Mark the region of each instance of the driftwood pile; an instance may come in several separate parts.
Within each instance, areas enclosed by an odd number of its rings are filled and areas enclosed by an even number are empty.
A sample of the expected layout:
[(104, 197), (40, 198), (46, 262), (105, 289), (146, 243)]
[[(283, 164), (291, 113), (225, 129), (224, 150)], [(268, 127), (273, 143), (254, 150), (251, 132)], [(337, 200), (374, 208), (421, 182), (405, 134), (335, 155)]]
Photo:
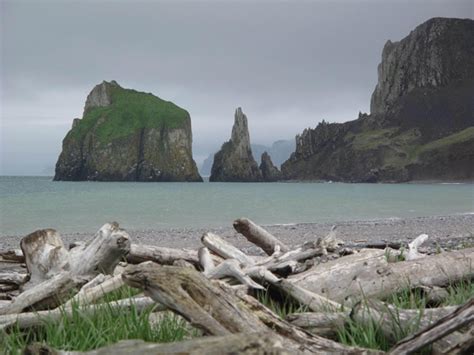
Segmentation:
[[(155, 311), (170, 310), (182, 316), (206, 336), (176, 343), (152, 344), (139, 341), (123, 341), (87, 354), (165, 353), (196, 354), (317, 353), (379, 354), (383, 352), (343, 345), (334, 340), (337, 330), (351, 320), (364, 324), (376, 323), (387, 338), (396, 339), (398, 329), (410, 326), (416, 319), (420, 329), (391, 348), (391, 354), (412, 354), (430, 343), (433, 353), (470, 354), (474, 348), (474, 299), (459, 307), (428, 308), (424, 311), (397, 309), (384, 301), (389, 295), (408, 288), (420, 289), (432, 300), (439, 300), (446, 296), (445, 287), (451, 283), (474, 278), (474, 248), (428, 256), (418, 253), (418, 247), (428, 236), (422, 235), (415, 239), (404, 254), (404, 261), (400, 261), (401, 250), (388, 248), (346, 248), (338, 237), (334, 227), (326, 237), (293, 248), (284, 244), (264, 229), (246, 218), (234, 221), (234, 229), (264, 251), (267, 256), (249, 256), (212, 232), (202, 235), (202, 246), (199, 250), (177, 249), (131, 243), (129, 235), (115, 223), (106, 223), (89, 243), (75, 243), (67, 249), (56, 230), (39, 230), (21, 239), (21, 250), (0, 252), (0, 262), (14, 265), (25, 263), (27, 272), (19, 272), (7, 267), (0, 270), (0, 329), (7, 332), (14, 324), (24, 329), (39, 325), (44, 315), (56, 320), (70, 312), (74, 303), (79, 303), (84, 313), (93, 312), (98, 299), (126, 284), (143, 290), (144, 294), (110, 303), (113, 308), (126, 308), (133, 304), (139, 311), (157, 303)], [(259, 290), (270, 290), (306, 308), (308, 312), (291, 314), (283, 320), (252, 296)], [(40, 344), (33, 344), (27, 348), (27, 353), (46, 354), (74, 354), (52, 349)]]

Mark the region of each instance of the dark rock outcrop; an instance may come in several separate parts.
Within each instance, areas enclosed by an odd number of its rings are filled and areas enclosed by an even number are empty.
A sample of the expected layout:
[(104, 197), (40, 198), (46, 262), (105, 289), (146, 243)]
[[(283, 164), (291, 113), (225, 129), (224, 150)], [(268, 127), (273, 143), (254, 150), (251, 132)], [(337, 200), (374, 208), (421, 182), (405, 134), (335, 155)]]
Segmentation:
[(257, 164), (253, 157), (250, 142), (247, 118), (239, 107), (235, 112), (235, 118), (230, 141), (223, 144), (221, 150), (216, 153), (214, 157), (214, 161), (212, 166), (210, 180), (212, 182), (255, 182), (262, 181), (262, 176)]
[(474, 20), (434, 18), (419, 26), (400, 42), (388, 42), (383, 51), (382, 62), (379, 66), (379, 79), (371, 101), (371, 115), (360, 114), (358, 119), (344, 123), (321, 123), (314, 129), (308, 129), (296, 138), (296, 151), (282, 166), (282, 173), (286, 179), (326, 180), (356, 182), (367, 182), (425, 180), (474, 180)]
[(87, 98), (82, 119), (75, 119), (71, 129), (63, 140), (63, 148), (56, 165), (55, 180), (65, 180), (74, 181), (87, 180), (110, 181), (202, 181), (192, 156), (192, 137), (190, 116), (186, 110), (150, 94), (123, 88), (114, 81), (108, 82), (104, 81), (93, 89)]
[[(286, 161), (295, 150), (295, 139), (289, 140), (279, 140), (274, 142), (271, 146), (267, 146), (259, 144), (251, 144), (251, 148), (253, 156), (257, 157), (261, 156), (265, 152), (267, 152), (275, 166), (280, 167), (282, 163)], [(206, 176), (210, 175), (215, 153), (212, 153), (204, 160), (200, 168), (200, 174)]]
[(261, 156), (261, 163), (259, 168), (260, 168), (262, 175), (263, 181), (268, 182), (273, 182), (277, 181), (281, 179), (281, 174), (277, 167), (274, 165), (269, 154), (265, 151)]

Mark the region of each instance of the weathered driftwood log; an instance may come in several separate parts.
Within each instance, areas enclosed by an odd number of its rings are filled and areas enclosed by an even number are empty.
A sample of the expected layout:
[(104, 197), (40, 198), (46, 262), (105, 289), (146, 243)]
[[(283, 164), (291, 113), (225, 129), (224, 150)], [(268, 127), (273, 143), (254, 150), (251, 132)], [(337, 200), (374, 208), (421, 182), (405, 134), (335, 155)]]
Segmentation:
[(18, 285), (13, 284), (9, 283), (10, 284), (2, 284), (4, 283), (0, 284), (0, 292), (5, 293), (13, 291), (18, 289)]
[(101, 227), (92, 240), (84, 245), (74, 248), (70, 252), (70, 269), (77, 275), (97, 275), (98, 273), (111, 274), (121, 259), (129, 253), (131, 244), (129, 234), (119, 227), (117, 222), (107, 223)]
[(30, 288), (56, 275), (69, 268), (69, 254), (63, 243), (59, 234), (53, 229), (45, 229), (36, 231), (26, 236), (21, 240), (20, 245), (23, 253), (30, 278), (24, 288)]
[(73, 297), (65, 303), (65, 306), (70, 306), (76, 303), (82, 305), (92, 303), (97, 300), (109, 293), (113, 292), (123, 286), (124, 284), (121, 274), (105, 280), (103, 282), (91, 287), (85, 288), (84, 287)]
[(345, 346), (330, 340), (309, 334), (281, 319), (266, 308), (255, 299), (245, 294), (236, 292), (228, 286), (218, 281), (211, 282), (200, 273), (192, 269), (158, 265), (151, 263), (143, 263), (137, 266), (132, 265), (127, 268), (123, 275), (125, 281), (129, 286), (142, 288), (154, 299), (181, 315), (197, 327), (212, 335), (225, 335), (236, 333), (268, 332), (277, 337), (281, 337), (281, 344), (285, 349), (296, 351), (340, 353), (371, 353), (373, 352)]
[(330, 338), (335, 338), (339, 329), (343, 329), (349, 316), (349, 311), (345, 312), (317, 312), (297, 313), (289, 314), (285, 319), (294, 325), (302, 328), (314, 334)]
[(301, 304), (305, 306), (310, 310), (317, 312), (326, 311), (337, 311), (341, 310), (342, 306), (338, 303), (331, 300), (325, 297), (307, 290), (292, 283), (285, 279), (282, 279), (276, 282), (271, 282), (272, 285), (276, 287), (282, 292), (291, 298), (297, 301)]
[(201, 247), (198, 251), (198, 256), (200, 264), (204, 273), (209, 272), (215, 268), (215, 266), (208, 248), (206, 247)]
[(29, 277), (28, 274), (21, 273), (14, 271), (10, 271), (12, 272), (1, 272), (0, 275), (0, 283), (11, 284), (17, 285), (21, 285), (28, 281)]
[(408, 245), (408, 251), (405, 258), (407, 261), (414, 260), (427, 256), (424, 254), (418, 252), (418, 248), (428, 239), (428, 235), (426, 234), (421, 234), (411, 242)]
[(398, 242), (390, 242), (386, 241), (388, 242), (371, 242), (363, 244), (350, 244), (349, 246), (361, 248), (369, 248), (380, 249), (384, 250), (384, 249), (388, 248), (396, 250), (400, 249), (402, 247), (402, 243)]
[(261, 285), (255, 282), (247, 275), (241, 269), (238, 261), (234, 259), (228, 259), (223, 262), (209, 271), (205, 271), (204, 274), (207, 278), (212, 279), (221, 279), (227, 277), (233, 278), (243, 284), (256, 289), (265, 289)]
[(325, 252), (325, 250), (318, 246), (315, 247), (304, 245), (289, 251), (283, 254), (272, 256), (264, 260), (257, 262), (256, 265), (263, 266), (269, 270), (274, 272), (281, 273), (282, 271), (289, 270), (287, 274), (295, 272), (298, 268), (299, 263), (304, 261), (318, 256), (322, 256)]
[(266, 230), (247, 218), (241, 218), (234, 221), (233, 226), (236, 231), (246, 237), (249, 241), (258, 246), (263, 250), (269, 255), (272, 255), (275, 251), (275, 247), (279, 246), (281, 252), (285, 252), (289, 251), (289, 248), (270, 233)]
[(337, 225), (333, 225), (329, 233), (324, 238), (318, 239), (317, 244), (319, 246), (327, 253), (328, 251), (331, 252), (335, 251), (338, 247), (344, 244), (342, 240), (337, 238)]
[(18, 313), (31, 307), (35, 309), (52, 308), (56, 307), (60, 302), (59, 300), (72, 294), (81, 286), (86, 282), (86, 280), (78, 278), (69, 272), (64, 271), (37, 285), (26, 290), (21, 293), (8, 305), (0, 308), (0, 315)]
[(62, 303), (64, 299), (70, 298), (83, 285), (92, 279), (99, 273), (112, 273), (119, 261), (128, 253), (130, 246), (129, 235), (114, 222), (105, 224), (90, 242), (75, 248), (70, 251), (65, 249), (58, 233), (51, 229), (37, 231), (22, 239), (21, 245), (25, 258), (27, 269), (31, 276), (29, 281), (23, 287), (25, 291), (16, 297), (10, 305), (0, 308), (0, 314), (7, 314), (20, 312), (30, 307), (38, 309), (55, 307)]
[(362, 294), (368, 298), (384, 298), (397, 291), (408, 288), (415, 288), (421, 286), (444, 286), (463, 279), (472, 279), (474, 275), (474, 248), (450, 252), (411, 261), (388, 263), (382, 250), (364, 250), (359, 253), (318, 265), (302, 273), (289, 277), (288, 281), (308, 290), (341, 303), (348, 300), (352, 296), (360, 299)]
[(195, 265), (198, 265), (198, 256), (196, 250), (170, 248), (148, 245), (132, 244), (127, 259), (128, 263), (137, 264), (146, 261), (153, 261), (161, 264), (172, 265), (174, 261), (182, 259)]
[(128, 340), (87, 352), (75, 352), (55, 350), (43, 344), (36, 343), (27, 347), (25, 354), (32, 355), (106, 355), (110, 354), (123, 355), (133, 354), (137, 355), (160, 354), (198, 355), (205, 354), (213, 355), (256, 354), (292, 354), (282, 346), (282, 338), (272, 333), (263, 333), (244, 333), (232, 334), (224, 336), (211, 336), (178, 342), (162, 344), (156, 343), (149, 343), (138, 340)]
[(245, 266), (254, 264), (254, 260), (250, 257), (234, 246), (227, 242), (219, 236), (215, 234), (208, 232), (203, 235), (201, 239), (203, 245), (213, 252), (225, 259), (236, 259), (241, 264)]
[[(14, 325), (19, 327), (20, 329), (24, 329), (42, 325), (46, 320), (51, 321), (58, 320), (65, 316), (71, 316), (73, 312), (73, 308), (66, 305), (52, 310), (20, 313), (0, 316), (0, 330), (9, 328)], [(162, 311), (166, 309), (164, 306), (158, 305), (155, 301), (148, 297), (131, 298), (108, 302), (106, 306), (108, 309), (121, 310), (130, 309), (132, 306), (139, 313), (150, 307), (154, 307), (154, 311)], [(97, 304), (80, 307), (81, 314), (86, 315), (92, 314), (104, 307), (104, 304)]]
[(130, 242), (128, 234), (123, 230), (119, 228), (117, 222), (107, 223), (99, 229), (95, 236), (90, 242), (72, 249), (70, 252), (65, 248), (60, 236), (56, 231), (51, 229), (39, 230), (30, 234), (22, 239), (20, 244), (24, 255), (28, 272), (30, 275), (30, 280), (25, 284), (25, 288), (30, 288), (62, 272), (67, 271), (72, 273), (73, 275), (91, 278), (99, 273), (105, 273), (110, 274), (122, 257), (128, 253), (130, 249)]
[(455, 355), (468, 354), (473, 354), (474, 352), (474, 326), (471, 326), (469, 330), (467, 332), (463, 333), (462, 337), (457, 344), (450, 348), (445, 350), (445, 354)]
[(25, 259), (23, 253), (20, 249), (16, 249), (14, 250), (0, 250), (0, 262), (7, 263), (21, 263), (25, 262)]
[(414, 334), (409, 336), (398, 343), (390, 350), (390, 354), (410, 354), (415, 352), (425, 346), (432, 343), (441, 338), (467, 325), (473, 326), (474, 322), (474, 298), (472, 298), (463, 305), (457, 308), (455, 311), (440, 319), (436, 322)]

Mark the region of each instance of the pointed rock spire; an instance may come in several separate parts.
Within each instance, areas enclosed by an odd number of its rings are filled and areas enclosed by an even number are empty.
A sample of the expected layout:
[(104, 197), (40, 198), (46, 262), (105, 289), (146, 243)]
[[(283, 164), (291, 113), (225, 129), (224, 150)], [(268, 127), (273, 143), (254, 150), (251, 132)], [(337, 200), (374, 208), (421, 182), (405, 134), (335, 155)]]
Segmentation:
[(221, 150), (215, 154), (213, 165), (211, 171), (210, 181), (250, 182), (262, 181), (262, 176), (251, 150), (247, 118), (240, 107), (235, 110), (231, 139), (223, 144)]

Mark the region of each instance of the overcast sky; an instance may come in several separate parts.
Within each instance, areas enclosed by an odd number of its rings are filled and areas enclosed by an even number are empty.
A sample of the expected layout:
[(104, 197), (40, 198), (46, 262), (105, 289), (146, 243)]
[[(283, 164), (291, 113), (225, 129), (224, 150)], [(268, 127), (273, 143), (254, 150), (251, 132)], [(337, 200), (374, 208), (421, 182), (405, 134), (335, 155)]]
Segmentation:
[(62, 139), (70, 128), (72, 118), (81, 117), (86, 95), (101, 80), (115, 80), (124, 87), (153, 93), (188, 110), (192, 119), (195, 160), (199, 163), (229, 138), (235, 108), (240, 105), (248, 116), (252, 143), (269, 144), (278, 139), (291, 139), (305, 128), (316, 126), (319, 121), (341, 122), (357, 118), (359, 111), (368, 112), (371, 94), (377, 81), (377, 68), (384, 42), (401, 39), (419, 24), (435, 16), (473, 18), (473, 0), (423, 1), (410, 0), (338, 1), (197, 1), (191, 2), (177, 1), (8, 1), (1, 1), (1, 175), (26, 175), (51, 173), (61, 148)]

